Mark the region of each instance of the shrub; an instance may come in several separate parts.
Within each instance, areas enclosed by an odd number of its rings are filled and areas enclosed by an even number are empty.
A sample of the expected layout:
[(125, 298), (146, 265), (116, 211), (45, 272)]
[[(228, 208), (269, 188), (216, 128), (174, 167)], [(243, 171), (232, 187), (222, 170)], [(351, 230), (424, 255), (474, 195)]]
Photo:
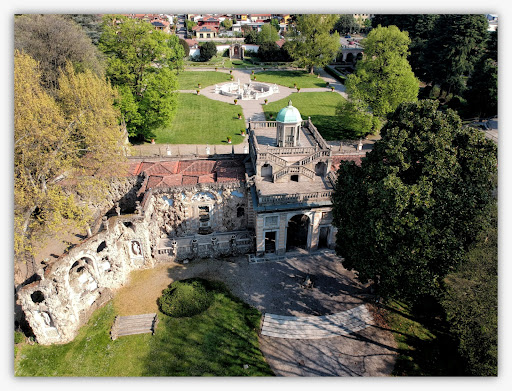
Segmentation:
[(217, 55), (217, 49), (216, 45), (212, 42), (207, 42), (200, 46), (200, 57), (201, 61), (205, 62), (210, 60), (213, 56)]
[(160, 311), (172, 317), (188, 317), (196, 315), (206, 310), (212, 304), (214, 297), (213, 292), (207, 290), (204, 280), (198, 279), (191, 279), (187, 280), (179, 281), (174, 282), (162, 292), (162, 296), (158, 298), (158, 303)]
[(185, 54), (185, 57), (188, 57), (190, 53), (190, 49), (189, 46), (185, 40), (181, 38), (179, 38), (179, 42), (182, 46), (184, 50)]
[(19, 331), (15, 331), (14, 336), (14, 340), (15, 344), (18, 344), (24, 341), (25, 339), (25, 337), (23, 333)]

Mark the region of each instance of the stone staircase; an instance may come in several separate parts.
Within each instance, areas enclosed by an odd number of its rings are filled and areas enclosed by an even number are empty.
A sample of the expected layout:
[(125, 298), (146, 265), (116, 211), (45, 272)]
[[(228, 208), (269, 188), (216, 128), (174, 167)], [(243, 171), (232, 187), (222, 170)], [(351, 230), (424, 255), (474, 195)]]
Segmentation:
[(283, 316), (266, 313), (263, 319), (263, 323), (261, 331), (261, 335), (278, 338), (297, 339), (317, 339), (330, 338), (353, 333), (368, 327), (371, 322), (371, 315), (364, 304), (349, 310), (330, 315), (305, 317)]
[(111, 330), (111, 335), (112, 341), (122, 336), (139, 334), (150, 333), (154, 334), (158, 322), (158, 318), (156, 313), (149, 313), (151, 314), (146, 314), (127, 316), (116, 316), (114, 323)]

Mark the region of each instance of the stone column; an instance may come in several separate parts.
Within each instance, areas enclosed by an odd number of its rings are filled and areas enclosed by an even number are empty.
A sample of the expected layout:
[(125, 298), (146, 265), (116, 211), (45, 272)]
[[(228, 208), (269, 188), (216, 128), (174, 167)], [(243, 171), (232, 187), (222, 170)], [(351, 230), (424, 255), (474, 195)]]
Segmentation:
[(287, 252), (286, 251), (287, 233), (288, 225), (287, 214), (285, 213), (286, 214), (281, 214), (279, 218), (279, 230), (276, 236), (278, 242), (276, 248), (276, 252), (278, 255), (282, 255)]
[(264, 223), (264, 218), (261, 216), (257, 216), (256, 219), (256, 225), (255, 229), (256, 237), (256, 252), (257, 254), (264, 253), (265, 249), (265, 239), (263, 227)]
[(317, 249), (318, 245), (319, 231), (319, 225), (321, 217), (322, 212), (314, 212), (312, 218), (310, 218), (311, 222), (310, 223), (308, 235), (308, 249), (312, 250)]

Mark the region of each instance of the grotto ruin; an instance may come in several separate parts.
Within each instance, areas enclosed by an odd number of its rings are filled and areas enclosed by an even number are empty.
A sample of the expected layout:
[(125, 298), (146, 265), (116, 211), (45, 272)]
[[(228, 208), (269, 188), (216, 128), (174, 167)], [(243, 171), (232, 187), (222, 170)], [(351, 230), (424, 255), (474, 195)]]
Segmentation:
[(130, 159), (130, 197), (118, 197), (133, 204), (121, 208), (118, 203), (103, 217), (96, 233), (53, 262), (43, 265), (37, 273), (37, 280), (18, 290), (18, 299), (27, 321), (40, 344), (64, 343), (71, 341), (93, 311), (111, 299), (115, 291), (125, 283), (132, 270), (152, 267), (158, 262), (188, 262), (198, 258), (213, 257), (226, 257), (246, 254), (250, 257), (265, 257), (267, 253), (280, 255), (298, 248), (310, 250), (334, 247), (336, 231), (332, 225), (331, 200), (336, 170), (341, 160), (352, 160), (359, 164), (363, 153), (339, 155), (326, 143), (310, 119), (304, 120), (291, 102), (277, 114), (276, 121), (249, 121), (248, 136), (249, 154), (219, 156), (182, 160), (170, 157), (154, 159)]

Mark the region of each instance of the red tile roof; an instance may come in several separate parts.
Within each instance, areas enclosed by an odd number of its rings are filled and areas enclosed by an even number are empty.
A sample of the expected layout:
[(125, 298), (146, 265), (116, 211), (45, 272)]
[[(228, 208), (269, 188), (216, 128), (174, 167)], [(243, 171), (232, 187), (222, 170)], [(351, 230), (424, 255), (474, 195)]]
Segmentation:
[(276, 44), (280, 47), (284, 46), (282, 45), (287, 41), (284, 38), (282, 39), (278, 39), (280, 40), (276, 41)]
[(148, 177), (145, 187), (140, 191), (143, 192), (151, 188), (172, 186), (189, 185), (200, 183), (230, 182), (245, 179), (245, 169), (242, 162), (235, 160), (222, 160), (218, 161), (212, 160), (199, 160), (195, 161), (181, 161), (159, 162), (141, 162), (133, 164), (132, 172), (138, 174), (144, 172)]
[(197, 184), (198, 182), (198, 177), (196, 176), (183, 176), (182, 180), (182, 184), (185, 185)]
[(191, 47), (197, 45), (198, 45), (198, 41), (197, 41), (193, 39), (185, 39), (185, 40), (189, 47)]
[(337, 171), (340, 165), (341, 160), (342, 161), (351, 161), (355, 162), (356, 165), (360, 166), (361, 164), (361, 160), (365, 155), (361, 154), (363, 155), (342, 155), (334, 156), (332, 157), (332, 161), (331, 170), (333, 171)]

